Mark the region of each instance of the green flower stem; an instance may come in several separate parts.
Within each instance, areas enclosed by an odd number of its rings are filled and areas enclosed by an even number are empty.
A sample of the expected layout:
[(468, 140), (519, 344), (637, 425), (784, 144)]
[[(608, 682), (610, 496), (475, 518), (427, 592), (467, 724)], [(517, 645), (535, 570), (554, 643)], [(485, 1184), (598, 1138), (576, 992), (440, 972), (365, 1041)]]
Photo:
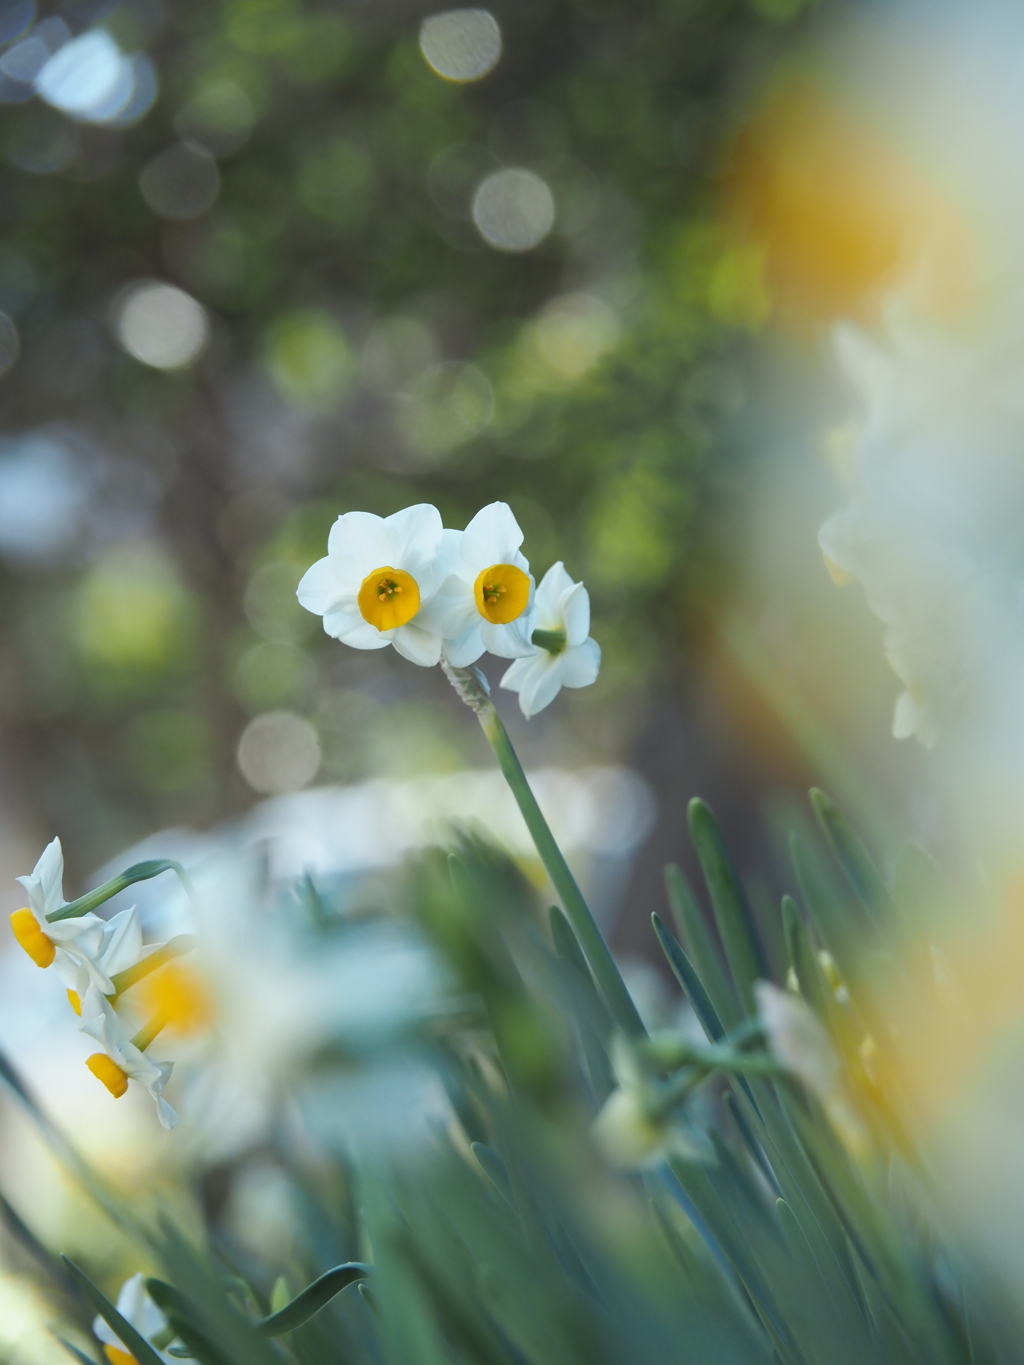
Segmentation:
[(188, 877), (181, 865), (174, 860), (162, 859), (135, 864), (94, 890), (63, 906), (60, 910), (49, 913), (46, 918), (50, 923), (87, 914), (129, 886), (139, 881), (150, 879), (166, 871), (174, 871), (190, 898), (194, 900), (194, 892)]
[(477, 670), (454, 668), (442, 658), (442, 669), (460, 697), (474, 712), (497, 758), (499, 765), (517, 803), (539, 854), (616, 1024), (630, 1037), (646, 1037), (646, 1031), (610, 951), (540, 809), (503, 724), (489, 696), (486, 681)]

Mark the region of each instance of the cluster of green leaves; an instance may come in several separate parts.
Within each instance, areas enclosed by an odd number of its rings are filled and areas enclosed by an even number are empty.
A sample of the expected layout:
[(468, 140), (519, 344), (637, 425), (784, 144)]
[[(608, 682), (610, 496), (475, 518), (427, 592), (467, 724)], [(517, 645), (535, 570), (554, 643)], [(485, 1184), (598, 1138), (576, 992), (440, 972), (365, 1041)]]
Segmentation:
[[(214, 1365), (281, 1359), (272, 1339), (301, 1365), (335, 1361), (413, 1365), (584, 1365), (675, 1361), (749, 1365), (1008, 1365), (1017, 1358), (1014, 1313), (980, 1277), (967, 1251), (941, 1232), (942, 1216), (894, 1108), (856, 1072), (859, 1043), (870, 1026), (884, 1058), (887, 1026), (877, 1007), (901, 967), (900, 918), (916, 914), (937, 874), (919, 850), (906, 851), (892, 889), (832, 802), (816, 791), (817, 834), (793, 842), (798, 899), (787, 897), (773, 919), (752, 909), (708, 806), (692, 802), (689, 825), (706, 884), (710, 918), (676, 868), (668, 871), (669, 900), (679, 939), (655, 916), (656, 935), (709, 1041), (662, 1034), (634, 1043), (648, 1058), (656, 1085), (673, 1085), (709, 1142), (704, 1159), (673, 1150), (632, 1175), (609, 1171), (590, 1137), (593, 1118), (615, 1086), (612, 1017), (567, 920), (557, 907), (542, 915), (534, 892), (503, 854), (472, 836), (430, 853), (408, 872), (406, 904), (451, 967), (451, 1008), (430, 1021), (421, 1052), (445, 1088), (454, 1119), (415, 1145), (358, 1144), (332, 1165), (281, 1139), (278, 1156), (307, 1199), (294, 1260), (242, 1265), (216, 1229), (199, 1249), (167, 1222), (142, 1237), (164, 1271), (149, 1286), (180, 1342), (172, 1352)], [(845, 1141), (816, 1097), (759, 1051), (754, 984), (770, 978), (795, 985), (844, 1060), (847, 1087), (864, 1133)], [(83, 1271), (70, 1267), (76, 1282), (142, 1365), (157, 1365)], [(298, 1295), (266, 1288), (284, 1270), (309, 1282)], [(845, 978), (838, 991), (827, 952)]]

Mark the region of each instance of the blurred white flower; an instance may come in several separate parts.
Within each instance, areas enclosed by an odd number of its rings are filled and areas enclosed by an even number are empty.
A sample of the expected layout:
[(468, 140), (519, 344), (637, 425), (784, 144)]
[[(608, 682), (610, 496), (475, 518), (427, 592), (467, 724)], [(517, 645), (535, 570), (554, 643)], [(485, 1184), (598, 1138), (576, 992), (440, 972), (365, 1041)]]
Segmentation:
[(563, 686), (573, 688), (588, 686), (596, 680), (601, 662), (600, 646), (589, 636), (590, 620), (589, 595), (581, 582), (573, 582), (560, 560), (548, 570), (537, 589), (533, 637), (535, 652), (530, 656), (516, 660), (502, 677), (501, 686), (518, 693), (522, 712), (528, 719), (549, 705)]
[(532, 653), (534, 582), (526, 559), (520, 550), (524, 535), (507, 503), (494, 502), (476, 514), (462, 533), (446, 531), (445, 556), (451, 558), (451, 572), (445, 577), (424, 614), (429, 626), (444, 638), (444, 654), (451, 664), (460, 668), (473, 663), (487, 650), (502, 658), (520, 658)]
[(884, 342), (846, 325), (838, 330), (835, 343), (841, 367), (859, 393), (863, 408), (852, 465), (846, 470), (852, 502), (820, 527), (819, 543), (835, 580), (859, 579), (873, 613), (883, 622), (885, 655), (905, 689), (896, 702), (893, 731), (898, 738), (914, 735), (930, 747), (959, 715), (994, 715), (993, 700), (1011, 696), (1007, 682), (1024, 671), (1024, 566), (1013, 544), (1022, 492), (1016, 472), (1022, 424), (1019, 309), (1011, 308), (966, 335), (925, 326), (915, 319), (913, 294), (892, 298), (886, 314)]
[(298, 601), (308, 610), (323, 617), (326, 633), (357, 649), (380, 649), (392, 644), (402, 656), (425, 667), (439, 663), (442, 637), (433, 622), (427, 623), (424, 610), (448, 566), (442, 548), (443, 527), (436, 507), (419, 503), (385, 518), (357, 510), (340, 516), (330, 532), (327, 556), (309, 568), (297, 588)]
[(610, 1166), (625, 1170), (642, 1169), (656, 1164), (671, 1155), (699, 1161), (708, 1159), (712, 1153), (706, 1137), (701, 1131), (686, 1123), (677, 1106), (672, 1108), (659, 1103), (658, 1087), (640, 1063), (632, 1046), (620, 1034), (612, 1038), (611, 1061), (619, 1085), (608, 1097), (593, 1124), (592, 1133), (596, 1144)]
[[(145, 1276), (138, 1272), (122, 1283), (115, 1306), (122, 1317), (148, 1341), (168, 1365), (173, 1365), (175, 1358), (160, 1350), (153, 1344), (167, 1335), (168, 1324), (165, 1316), (149, 1296), (145, 1287)], [(103, 1319), (98, 1316), (93, 1320), (92, 1328), (95, 1335), (102, 1344), (110, 1365), (135, 1365), (134, 1357)]]
[(134, 1079), (142, 1085), (155, 1101), (160, 1122), (164, 1128), (174, 1127), (178, 1116), (163, 1097), (162, 1092), (172, 1072), (173, 1063), (153, 1061), (128, 1035), (122, 1021), (114, 1011), (109, 1000), (91, 985), (82, 1001), (80, 1031), (101, 1044), (104, 1050), (89, 1057), (85, 1063), (116, 1099), (127, 1091), (129, 1079)]

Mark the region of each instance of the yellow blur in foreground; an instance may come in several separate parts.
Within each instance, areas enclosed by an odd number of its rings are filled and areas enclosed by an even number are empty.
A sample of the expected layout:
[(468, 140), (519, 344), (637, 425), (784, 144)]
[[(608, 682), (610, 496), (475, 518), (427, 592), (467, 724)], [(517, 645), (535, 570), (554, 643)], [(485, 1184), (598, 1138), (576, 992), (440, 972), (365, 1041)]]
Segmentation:
[(971, 242), (957, 210), (901, 152), (899, 148), (808, 84), (796, 82), (770, 96), (737, 139), (725, 183), (724, 214), (763, 254), (765, 278), (776, 316), (800, 328), (871, 310), (884, 292), (912, 278), (922, 291), (924, 304), (937, 318), (957, 314), (970, 300), (972, 285)]

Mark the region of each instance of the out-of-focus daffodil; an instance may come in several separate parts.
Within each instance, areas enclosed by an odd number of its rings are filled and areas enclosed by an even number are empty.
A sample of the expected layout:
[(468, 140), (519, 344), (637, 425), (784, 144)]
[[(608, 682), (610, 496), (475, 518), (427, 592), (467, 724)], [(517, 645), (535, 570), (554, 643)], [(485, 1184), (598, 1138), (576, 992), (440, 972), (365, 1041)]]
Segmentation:
[[(116, 1307), (121, 1316), (147, 1340), (167, 1363), (171, 1365), (176, 1359), (160, 1349), (171, 1340), (171, 1330), (163, 1313), (152, 1300), (146, 1291), (144, 1274), (138, 1272), (123, 1283), (117, 1297)], [(110, 1365), (135, 1365), (134, 1358), (103, 1318), (96, 1316), (92, 1325), (94, 1334), (102, 1344)]]
[(537, 589), (533, 641), (535, 652), (529, 657), (517, 659), (503, 676), (500, 686), (518, 693), (521, 710), (528, 719), (550, 704), (563, 686), (573, 688), (588, 686), (596, 680), (601, 660), (600, 646), (589, 636), (590, 620), (589, 595), (581, 582), (573, 582), (560, 560), (548, 570)]
[(431, 625), (443, 638), (445, 655), (451, 665), (462, 668), (475, 662), (486, 651), (503, 658), (519, 658), (532, 654), (534, 583), (527, 560), (520, 551), (524, 535), (508, 505), (497, 501), (477, 512), (462, 534), (448, 532), (454, 563), (424, 614)]
[(357, 649), (381, 649), (391, 644), (404, 657), (421, 666), (435, 666), (441, 657), (441, 634), (433, 620), (428, 624), (424, 611), (448, 567), (444, 550), (452, 544), (448, 539), (442, 547), (442, 522), (436, 507), (419, 503), (385, 518), (357, 510), (340, 516), (330, 532), (327, 556), (317, 562), (304, 574), (296, 594), (304, 608), (323, 617), (326, 633)]

